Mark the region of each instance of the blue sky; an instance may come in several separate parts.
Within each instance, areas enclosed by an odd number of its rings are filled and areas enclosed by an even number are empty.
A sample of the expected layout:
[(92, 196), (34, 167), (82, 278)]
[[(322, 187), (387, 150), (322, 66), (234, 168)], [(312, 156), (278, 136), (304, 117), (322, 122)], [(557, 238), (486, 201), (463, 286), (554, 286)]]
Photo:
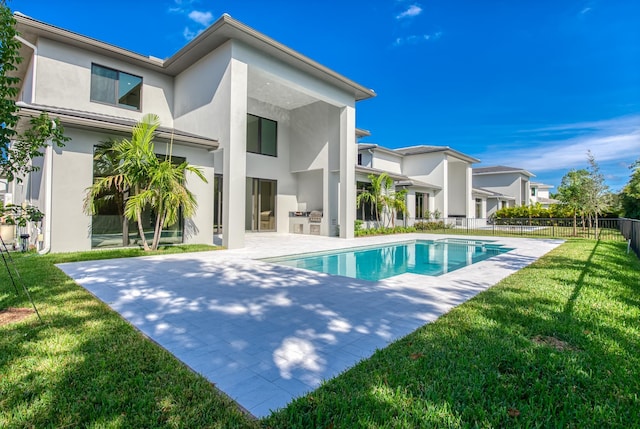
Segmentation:
[(373, 132), (365, 141), (393, 148), (420, 144), (445, 145), (483, 160), (476, 166), (506, 165), (528, 169), (537, 175), (536, 180), (557, 186), (568, 169), (587, 167), (587, 151), (592, 150), (612, 190), (619, 190), (629, 179), (631, 164), (640, 157), (640, 0), (548, 0), (526, 1), (502, 0), (442, 0), (310, 1), (254, 0), (209, 1), (187, 0), (129, 1), (113, 0), (109, 2), (14, 0), (8, 6), (34, 18), (146, 55), (168, 58), (224, 12), (359, 83), (376, 91), (378, 97), (357, 104), (357, 126)]

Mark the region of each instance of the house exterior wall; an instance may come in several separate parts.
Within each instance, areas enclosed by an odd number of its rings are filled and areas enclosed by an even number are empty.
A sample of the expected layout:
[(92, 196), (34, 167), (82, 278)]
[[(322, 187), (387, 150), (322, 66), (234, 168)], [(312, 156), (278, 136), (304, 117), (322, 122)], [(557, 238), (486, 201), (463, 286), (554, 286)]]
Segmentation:
[(391, 173), (402, 174), (402, 157), (374, 150), (373, 156), (371, 162), (371, 167), (374, 168), (386, 171)]
[(439, 210), (442, 217), (448, 217), (448, 200), (449, 196), (447, 191), (448, 181), (448, 162), (444, 153), (435, 153), (431, 154), (419, 154), (408, 157), (403, 161), (404, 174), (414, 179), (433, 184), (443, 189), (435, 193), (430, 203), (430, 211), (433, 212)]
[(513, 173), (487, 174), (473, 175), (473, 186), (485, 189), (515, 198), (515, 205), (527, 205), (529, 201), (530, 196), (529, 177), (520, 173), (515, 172)]
[(358, 154), (360, 157), (361, 161), (359, 165), (371, 168), (373, 168), (372, 166), (373, 158), (373, 154), (367, 150), (360, 150), (359, 149)]
[(53, 156), (52, 173), (52, 195), (50, 219), (51, 223), (51, 252), (83, 251), (91, 249), (91, 216), (83, 213), (83, 201), (87, 188), (93, 184), (93, 146), (99, 142), (106, 139), (109, 135), (81, 130), (66, 128), (66, 135), (72, 139), (62, 148), (55, 148)]
[(467, 166), (468, 164), (460, 162), (450, 162), (448, 164), (448, 185), (445, 189), (448, 195), (448, 216), (464, 217), (468, 217), (468, 207), (471, 196), (471, 189), (467, 185)]
[[(86, 191), (93, 183), (93, 146), (108, 138), (109, 134), (71, 128), (66, 128), (66, 135), (72, 139), (62, 148), (56, 148), (53, 153), (52, 198), (51, 223), (51, 252), (61, 252), (87, 250), (91, 250), (91, 216), (83, 212), (83, 204)], [(187, 174), (187, 186), (197, 197), (198, 209), (192, 218), (185, 220), (184, 243), (211, 243), (213, 232), (213, 156), (204, 150), (174, 144), (172, 152), (175, 156), (185, 157), (188, 162), (201, 170), (209, 183), (204, 183), (192, 173)], [(38, 181), (42, 197), (33, 201), (41, 210), (45, 210), (44, 187), (44, 178)], [(165, 144), (156, 143), (156, 153), (165, 154)]]
[(24, 79), (23, 80), (23, 84), (20, 95), (20, 100), (30, 103), (32, 102), (33, 90), (33, 78), (34, 66), (37, 61), (36, 59), (35, 61), (33, 56), (25, 60), (28, 61), (27, 71)]
[[(38, 104), (111, 115), (139, 120), (146, 113), (156, 113), (159, 117), (163, 126), (173, 127), (172, 107), (173, 103), (173, 79), (169, 76), (103, 56), (43, 38), (38, 38), (38, 59), (35, 98), (34, 102)], [(91, 64), (93, 63), (142, 77), (143, 83), (141, 97), (141, 111), (137, 111), (90, 101), (91, 71)]]

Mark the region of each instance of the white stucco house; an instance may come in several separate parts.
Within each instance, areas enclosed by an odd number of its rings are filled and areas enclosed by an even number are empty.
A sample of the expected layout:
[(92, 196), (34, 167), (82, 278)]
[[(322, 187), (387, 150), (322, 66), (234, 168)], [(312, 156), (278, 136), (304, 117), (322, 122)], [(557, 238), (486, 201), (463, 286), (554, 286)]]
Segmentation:
[[(408, 212), (407, 217), (398, 219), (408, 225), (427, 218), (435, 212), (442, 218), (475, 218), (477, 213), (472, 186), (472, 164), (480, 161), (476, 158), (466, 155), (447, 146), (433, 146), (421, 145), (394, 149), (390, 149), (374, 144), (360, 143), (358, 147), (358, 164), (356, 168), (358, 189), (366, 186), (368, 174), (378, 175), (385, 171), (393, 180), (395, 189), (408, 189), (406, 203)], [(362, 206), (357, 215), (358, 219), (369, 220), (367, 212)]]
[(473, 187), (478, 191), (487, 192), (486, 199), (486, 216), (489, 217), (498, 210), (505, 207), (524, 206), (529, 205), (531, 192), (530, 185), (530, 178), (536, 175), (524, 169), (505, 166), (490, 166), (488, 167), (477, 167), (473, 168)]
[[(356, 209), (356, 102), (374, 97), (376, 93), (224, 14), (221, 18), (167, 60), (141, 55), (16, 13), (24, 61), (17, 72), (23, 81), (18, 105), (25, 120), (46, 110), (60, 119), (70, 140), (64, 148), (48, 148), (44, 158), (33, 160), (43, 168), (7, 190), (16, 202), (27, 201), (38, 206), (45, 214), (39, 245), (44, 251), (76, 251), (117, 244), (123, 235), (115, 207), (104, 207), (95, 217), (83, 213), (83, 197), (98, 173), (94, 164), (94, 146), (110, 138), (130, 135), (131, 126), (148, 112), (158, 114), (161, 121), (155, 151), (163, 155), (169, 140), (173, 140), (173, 156), (201, 168), (209, 183), (188, 179), (188, 185), (198, 198), (197, 214), (164, 232), (165, 242), (212, 243), (215, 228), (222, 233), (224, 247), (242, 248), (246, 231), (300, 232), (352, 238)], [(461, 201), (447, 204), (448, 212), (466, 214), (468, 209)], [(451, 161), (452, 170), (468, 168)], [(443, 188), (446, 184), (440, 181), (433, 184)], [(435, 196), (445, 202), (450, 196)], [(464, 180), (471, 182), (470, 169)]]

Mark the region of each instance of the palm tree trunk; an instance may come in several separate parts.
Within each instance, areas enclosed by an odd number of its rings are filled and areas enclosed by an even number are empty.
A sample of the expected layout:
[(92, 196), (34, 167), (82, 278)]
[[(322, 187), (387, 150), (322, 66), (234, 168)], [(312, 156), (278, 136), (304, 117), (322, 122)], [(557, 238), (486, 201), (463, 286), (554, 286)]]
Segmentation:
[(141, 212), (139, 209), (136, 213), (137, 219), (138, 231), (143, 245), (143, 249), (146, 251), (152, 250), (149, 247), (148, 243), (147, 243), (142, 224)]
[(159, 243), (160, 238), (163, 225), (164, 214), (164, 210), (161, 203), (158, 209), (156, 221), (154, 231), (154, 235), (152, 245), (152, 250), (157, 250)]
[(128, 197), (130, 191), (126, 190), (122, 192), (122, 200), (118, 208), (119, 215), (122, 217), (122, 244), (124, 248), (130, 244), (129, 237), (129, 221), (124, 214), (124, 206)]

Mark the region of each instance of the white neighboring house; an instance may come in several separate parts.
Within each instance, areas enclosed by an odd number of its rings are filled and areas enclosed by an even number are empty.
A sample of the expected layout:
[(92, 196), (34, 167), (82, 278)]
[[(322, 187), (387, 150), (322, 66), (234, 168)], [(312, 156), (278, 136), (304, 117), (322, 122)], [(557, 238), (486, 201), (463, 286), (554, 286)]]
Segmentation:
[(489, 217), (501, 208), (528, 205), (531, 192), (530, 187), (530, 178), (536, 175), (524, 169), (504, 166), (491, 166), (489, 167), (477, 167), (473, 168), (473, 187), (478, 190), (490, 193), (487, 197), (486, 202), (486, 217)]
[(560, 203), (560, 201), (556, 199), (550, 198), (550, 189), (554, 187), (553, 185), (549, 185), (538, 182), (530, 182), (531, 195), (530, 198), (531, 204), (535, 204), (539, 203), (544, 208), (549, 208), (551, 205)]
[[(404, 188), (408, 190), (406, 202), (408, 213), (406, 219), (400, 217), (396, 223), (403, 222), (408, 225), (426, 219), (436, 211), (441, 218), (475, 218), (476, 208), (472, 190), (472, 164), (480, 161), (446, 146), (414, 146), (396, 149), (390, 149), (374, 144), (360, 143), (358, 147), (358, 164), (356, 168), (358, 188), (366, 186), (368, 174), (379, 174), (385, 171), (393, 180), (395, 190)], [(372, 218), (362, 206), (357, 214), (358, 219), (367, 220)]]
[[(224, 247), (243, 248), (246, 231), (304, 232), (352, 238), (355, 215), (355, 170), (357, 150), (355, 120), (356, 102), (376, 96), (374, 92), (262, 34), (225, 14), (170, 58), (163, 60), (138, 54), (16, 13), (17, 28), (21, 35), (23, 61), (17, 73), (23, 81), (18, 105), (25, 120), (46, 110), (60, 119), (70, 140), (64, 148), (48, 148), (45, 157), (33, 161), (43, 168), (12, 188), (15, 202), (28, 201), (46, 213), (40, 249), (54, 252), (87, 250), (105, 245), (118, 245), (123, 236), (116, 206), (105, 207), (93, 218), (82, 211), (86, 189), (93, 183), (95, 166), (93, 159), (95, 145), (111, 137), (130, 136), (131, 126), (148, 112), (158, 114), (162, 124), (155, 144), (159, 154), (165, 153), (168, 141), (173, 140), (173, 155), (202, 169), (208, 184), (189, 176), (187, 185), (197, 197), (198, 209), (194, 216), (165, 231), (164, 242), (213, 243), (214, 226), (222, 232)], [(307, 218), (311, 210), (317, 211), (312, 229)], [(147, 213), (145, 228), (150, 229), (153, 213)], [(301, 219), (307, 228), (297, 229)]]

